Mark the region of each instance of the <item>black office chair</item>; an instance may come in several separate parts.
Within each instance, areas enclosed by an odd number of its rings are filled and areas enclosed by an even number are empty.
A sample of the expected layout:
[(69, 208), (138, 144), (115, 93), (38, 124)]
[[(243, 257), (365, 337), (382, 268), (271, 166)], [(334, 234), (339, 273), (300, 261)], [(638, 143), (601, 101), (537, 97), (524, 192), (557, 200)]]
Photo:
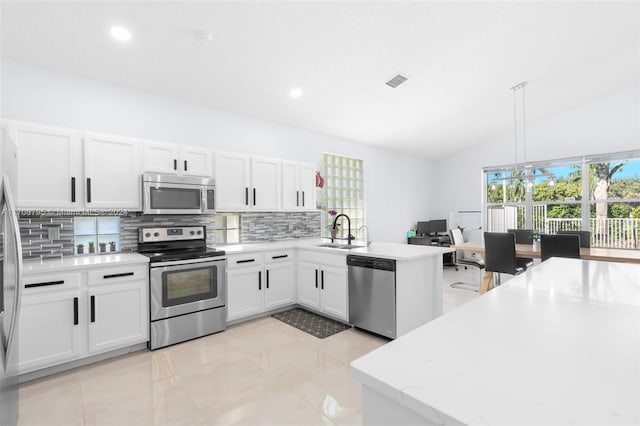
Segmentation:
[[(533, 245), (533, 230), (527, 229), (508, 229), (507, 232), (515, 234), (515, 244), (524, 244)], [(533, 266), (533, 258), (526, 258), (516, 257), (517, 267), (521, 267), (525, 270), (529, 267)]]
[(574, 258), (579, 259), (580, 257), (580, 236), (576, 234), (543, 234), (540, 235), (541, 261), (543, 262), (552, 257)]
[(590, 244), (591, 240), (591, 232), (589, 231), (557, 231), (557, 234), (562, 235), (569, 235), (573, 234), (581, 236), (580, 237), (580, 247), (586, 248), (590, 248), (591, 246)]
[[(481, 273), (485, 266), (483, 260), (476, 257), (466, 256), (463, 251), (458, 250), (455, 254), (455, 262), (456, 270), (458, 270), (458, 265), (463, 265), (465, 269), (469, 266), (477, 267)], [(464, 243), (462, 232), (458, 229), (453, 229), (449, 231), (450, 238), (454, 245), (460, 245)], [(460, 288), (473, 291), (479, 291), (480, 285), (476, 286), (470, 283), (456, 282), (449, 285), (453, 288)]]
[(484, 232), (484, 238), (485, 254), (484, 258), (486, 271), (497, 273), (497, 284), (500, 284), (500, 273), (513, 275), (517, 275), (523, 272), (524, 268), (518, 266), (515, 253), (515, 233)]

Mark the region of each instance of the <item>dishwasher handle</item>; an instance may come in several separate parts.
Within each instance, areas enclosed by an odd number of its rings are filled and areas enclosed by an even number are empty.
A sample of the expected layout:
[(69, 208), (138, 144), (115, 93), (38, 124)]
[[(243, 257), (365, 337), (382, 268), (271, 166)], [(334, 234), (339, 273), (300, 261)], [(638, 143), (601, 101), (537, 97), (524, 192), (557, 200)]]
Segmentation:
[(396, 270), (396, 260), (391, 259), (379, 258), (365, 256), (351, 255), (347, 255), (347, 265), (359, 267), (379, 270), (394, 271)]

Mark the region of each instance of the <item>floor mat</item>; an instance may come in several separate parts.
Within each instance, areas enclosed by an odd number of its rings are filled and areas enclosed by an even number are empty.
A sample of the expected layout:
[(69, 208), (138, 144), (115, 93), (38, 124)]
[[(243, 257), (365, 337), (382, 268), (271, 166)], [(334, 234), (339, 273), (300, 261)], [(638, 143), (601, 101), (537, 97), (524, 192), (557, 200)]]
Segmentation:
[(277, 319), (300, 330), (319, 338), (323, 339), (330, 336), (350, 328), (350, 326), (334, 320), (326, 318), (300, 308), (295, 308), (290, 310), (271, 315)]

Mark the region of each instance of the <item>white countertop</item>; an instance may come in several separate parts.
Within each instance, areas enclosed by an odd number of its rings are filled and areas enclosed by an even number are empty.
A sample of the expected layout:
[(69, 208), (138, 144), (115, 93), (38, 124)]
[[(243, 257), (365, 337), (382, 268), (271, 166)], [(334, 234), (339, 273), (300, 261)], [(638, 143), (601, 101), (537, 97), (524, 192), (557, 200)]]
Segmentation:
[[(395, 243), (382, 243), (374, 242), (367, 246), (357, 248), (349, 249), (318, 247), (321, 244), (326, 244), (331, 241), (327, 239), (295, 239), (272, 242), (219, 245), (215, 246), (228, 254), (249, 253), (249, 252), (275, 250), (290, 249), (296, 248), (321, 252), (328, 252), (347, 255), (348, 254), (356, 254), (366, 256), (381, 257), (398, 260), (415, 260), (428, 257), (440, 255), (454, 250), (447, 247), (424, 246)], [(361, 245), (363, 242), (355, 242), (354, 245)]]
[(42, 260), (28, 259), (23, 262), (23, 272), (25, 275), (66, 270), (70, 270), (100, 266), (114, 266), (127, 264), (144, 263), (148, 263), (150, 259), (145, 256), (137, 253), (118, 253), (116, 254), (86, 255), (84, 256), (71, 256), (60, 259), (52, 259)]
[(543, 425), (595, 424), (599, 425), (640, 424), (640, 265), (567, 259), (552, 259), (533, 268), (473, 301), (352, 362), (352, 373), (366, 385), (438, 424), (522, 424)]

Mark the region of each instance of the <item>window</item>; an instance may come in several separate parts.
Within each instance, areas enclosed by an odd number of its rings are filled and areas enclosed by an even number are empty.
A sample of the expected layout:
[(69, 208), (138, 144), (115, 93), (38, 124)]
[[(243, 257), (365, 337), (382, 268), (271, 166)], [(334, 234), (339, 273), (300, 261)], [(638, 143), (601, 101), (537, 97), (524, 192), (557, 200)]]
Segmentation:
[(74, 220), (74, 239), (77, 253), (79, 248), (78, 245), (82, 245), (84, 253), (120, 251), (120, 218), (115, 216), (97, 217), (76, 217)]
[(217, 214), (215, 217), (215, 241), (219, 244), (225, 244), (240, 243), (240, 216), (236, 214)]
[[(364, 233), (360, 234), (358, 232), (365, 223), (364, 204), (364, 183), (363, 160), (354, 158), (324, 153), (323, 158), (323, 172), (325, 179), (323, 195), (325, 200), (324, 205), (322, 236), (327, 238), (331, 236), (331, 229), (335, 216), (328, 213), (334, 211), (338, 214), (344, 213), (350, 218), (352, 234), (357, 238), (363, 238)], [(347, 239), (347, 221), (341, 218), (338, 222), (336, 237)]]
[(487, 227), (488, 231), (504, 231), (509, 228), (531, 229), (543, 233), (555, 233), (560, 230), (582, 230), (591, 232), (591, 246), (599, 247), (640, 248), (640, 152), (636, 151), (603, 156), (592, 156), (583, 158), (535, 163), (524, 169), (516, 170), (504, 169), (485, 169)]

